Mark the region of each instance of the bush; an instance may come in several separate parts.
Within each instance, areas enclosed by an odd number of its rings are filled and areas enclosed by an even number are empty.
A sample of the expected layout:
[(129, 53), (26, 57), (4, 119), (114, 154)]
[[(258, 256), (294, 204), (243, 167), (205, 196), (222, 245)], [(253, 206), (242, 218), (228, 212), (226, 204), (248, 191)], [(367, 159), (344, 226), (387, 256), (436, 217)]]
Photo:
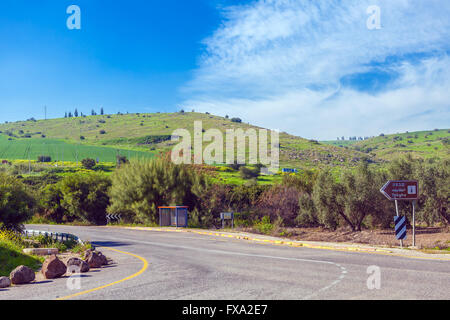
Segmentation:
[(98, 225), (102, 225), (106, 224), (106, 210), (109, 204), (108, 190), (111, 185), (110, 179), (105, 175), (93, 173), (87, 174), (74, 174), (67, 176), (61, 181), (56, 184), (48, 186), (43, 192), (43, 198), (42, 202), (46, 212), (46, 216), (50, 216), (56, 222), (80, 220), (80, 221)]
[(243, 166), (239, 168), (241, 178), (247, 180), (251, 179), (256, 178), (259, 176), (260, 172), (257, 168), (253, 169), (251, 169)]
[(124, 164), (128, 164), (129, 162), (129, 161), (126, 156), (117, 155), (116, 158), (117, 164), (119, 167)]
[(307, 227), (313, 227), (319, 225), (316, 208), (315, 207), (314, 202), (311, 196), (306, 193), (300, 194), (299, 203), (299, 211), (295, 221), (298, 226)]
[(312, 194), (315, 182), (317, 178), (318, 172), (311, 170), (304, 170), (297, 174), (293, 174), (283, 175), (282, 184), (288, 186), (296, 188), (300, 193), (306, 193), (310, 195)]
[(263, 234), (271, 234), (274, 228), (274, 225), (271, 223), (270, 218), (271, 217), (265, 216), (260, 220), (262, 221), (258, 221), (254, 226), (257, 231)]
[[(385, 200), (384, 196), (379, 191), (380, 187), (384, 184), (385, 177), (379, 175), (373, 170), (369, 169), (367, 162), (363, 162), (358, 167), (355, 172), (347, 171), (342, 175), (343, 199), (345, 206), (343, 218), (351, 227), (353, 231), (361, 231), (364, 219), (370, 215), (378, 216), (381, 217), (385, 215), (384, 206), (382, 205)], [(393, 218), (391, 214), (389, 218)]]
[(32, 188), (33, 190), (38, 191), (42, 188), (47, 186), (48, 185), (54, 184), (62, 180), (62, 176), (52, 173), (48, 173), (46, 172), (40, 175), (34, 175), (26, 177), (20, 180), (24, 183), (24, 184)]
[(257, 205), (259, 199), (263, 193), (271, 188), (271, 186), (250, 186), (242, 185), (240, 186), (235, 186), (231, 192), (230, 207), (236, 212), (246, 212), (251, 213)]
[(0, 172), (0, 228), (4, 228), (12, 230), (19, 230), (22, 228), (22, 224), (32, 216), (35, 208), (36, 202), (32, 194), (30, 194), (25, 185), (16, 178)]
[(235, 117), (230, 120), (233, 122), (238, 123), (242, 123), (242, 120), (239, 118)]
[(51, 162), (52, 160), (51, 156), (48, 156), (42, 155), (38, 157), (38, 162), (45, 163)]
[(314, 204), (317, 209), (317, 215), (319, 223), (330, 229), (336, 229), (339, 223), (339, 214), (345, 209), (341, 199), (343, 192), (342, 187), (337, 183), (329, 170), (325, 170), (320, 172), (315, 183), (313, 191), (313, 196)]
[(314, 187), (313, 196), (314, 204), (317, 209), (318, 217), (318, 221), (325, 226), (329, 228), (334, 229), (345, 224), (349, 226), (354, 231), (361, 231), (364, 221), (370, 216), (373, 223), (385, 223), (385, 218), (391, 219), (393, 215), (386, 210), (386, 200), (379, 191), (380, 187), (386, 182), (386, 176), (370, 169), (367, 162), (362, 162), (355, 171), (348, 170), (343, 172), (339, 181), (335, 179), (328, 169), (320, 173)]
[(227, 185), (214, 184), (209, 186), (208, 186), (198, 199), (199, 201), (196, 212), (192, 218), (194, 219), (197, 226), (204, 227), (212, 227), (210, 226), (221, 227), (220, 214), (222, 212), (227, 212), (232, 211), (231, 207), (232, 193), (232, 187)]
[(424, 222), (428, 225), (432, 225), (437, 222), (450, 223), (449, 201), (450, 187), (450, 160), (443, 160), (438, 162), (424, 163), (416, 161), (415, 166), (415, 175), (419, 183), (420, 196), (419, 201), (418, 220)]
[(242, 167), (245, 165), (241, 164), (240, 164), (236, 162), (232, 164), (227, 165), (229, 166), (228, 167), (236, 171), (237, 171)]
[(286, 226), (295, 226), (295, 220), (299, 211), (299, 201), (300, 193), (294, 188), (281, 185), (276, 185), (262, 193), (258, 201), (257, 206), (258, 214), (270, 217), (274, 221), (279, 218), (282, 218), (282, 223)]
[(173, 164), (170, 160), (163, 158), (159, 158), (149, 161), (134, 161), (116, 170), (112, 176), (112, 187), (110, 191), (111, 200), (111, 204), (108, 210), (109, 213), (122, 214), (123, 219), (134, 223), (158, 223), (158, 206), (173, 205), (187, 205), (192, 213), (199, 204), (199, 197), (204, 191), (207, 185), (206, 177), (196, 172), (186, 165), (179, 165)]
[(83, 167), (86, 169), (90, 170), (95, 167), (96, 163), (96, 161), (95, 160), (90, 158), (86, 158), (81, 161)]

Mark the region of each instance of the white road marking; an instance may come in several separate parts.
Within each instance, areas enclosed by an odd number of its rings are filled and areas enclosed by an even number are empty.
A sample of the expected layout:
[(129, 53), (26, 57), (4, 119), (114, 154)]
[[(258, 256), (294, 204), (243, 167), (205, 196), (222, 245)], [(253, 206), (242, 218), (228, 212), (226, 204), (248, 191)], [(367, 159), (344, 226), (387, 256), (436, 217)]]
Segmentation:
[[(231, 251), (212, 249), (206, 249), (180, 245), (176, 245), (157, 242), (144, 241), (122, 238), (120, 240), (130, 241), (131, 242), (164, 247), (190, 250), (213, 253), (231, 255), (253, 257), (259, 258), (274, 259), (292, 261), (300, 261), (304, 262), (326, 264), (333, 265), (341, 269), (341, 273), (339, 277), (333, 282), (329, 285), (320, 289), (308, 296), (302, 299), (306, 300), (310, 299), (340, 283), (344, 279), (347, 272), (345, 268), (340, 264), (328, 261), (297, 258), (284, 257), (265, 255), (245, 253)], [(118, 239), (113, 239), (117, 241)]]

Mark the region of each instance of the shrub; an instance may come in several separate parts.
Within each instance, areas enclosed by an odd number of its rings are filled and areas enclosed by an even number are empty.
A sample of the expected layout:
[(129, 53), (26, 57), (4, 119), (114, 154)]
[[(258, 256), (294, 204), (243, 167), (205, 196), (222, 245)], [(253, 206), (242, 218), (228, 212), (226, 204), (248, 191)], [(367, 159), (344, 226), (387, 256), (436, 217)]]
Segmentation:
[(265, 191), (260, 197), (257, 204), (258, 215), (268, 216), (273, 220), (280, 218), (285, 226), (294, 226), (296, 217), (297, 217), (299, 210), (299, 201), (300, 193), (294, 188), (281, 185), (276, 185)]
[(231, 211), (232, 187), (230, 186), (218, 184), (214, 184), (209, 186), (208, 186), (198, 199), (199, 201), (196, 212), (193, 218), (197, 221), (194, 222), (199, 226), (204, 227), (209, 227), (213, 226), (220, 227), (221, 223), (220, 218), (220, 212), (226, 212)]
[(242, 123), (242, 120), (239, 118), (235, 117), (230, 120), (233, 122), (238, 123)]
[(288, 186), (296, 188), (300, 193), (306, 193), (310, 195), (312, 194), (315, 182), (317, 178), (318, 172), (311, 170), (304, 170), (297, 174), (293, 174), (283, 175), (282, 184)]
[(119, 167), (124, 164), (128, 164), (129, 162), (129, 161), (126, 156), (117, 155), (116, 158), (117, 164)]
[(265, 216), (260, 220), (262, 221), (257, 222), (254, 226), (258, 232), (262, 233), (263, 234), (271, 234), (273, 229), (274, 229), (274, 225), (271, 223), (270, 218), (271, 217)]
[(0, 172), (0, 227), (13, 230), (19, 230), (22, 228), (22, 224), (31, 217), (35, 208), (36, 202), (34, 198), (27, 190), (26, 186), (16, 178)]
[(312, 198), (308, 193), (304, 193), (300, 195), (299, 202), (299, 211), (297, 216), (295, 220), (296, 224), (300, 226), (309, 227), (317, 226), (319, 224), (316, 209)]
[(103, 135), (107, 133), (106, 132), (105, 130), (100, 130), (99, 133)]
[(317, 209), (317, 214), (319, 223), (331, 229), (336, 229), (339, 223), (339, 214), (343, 213), (344, 209), (344, 206), (341, 199), (343, 192), (341, 185), (337, 183), (329, 170), (325, 170), (320, 172), (315, 183), (313, 191), (313, 196), (314, 204)]
[(93, 173), (87, 174), (74, 174), (66, 176), (63, 180), (54, 185), (48, 186), (44, 192), (44, 196), (43, 203), (51, 215), (53, 215), (59, 221), (63, 220), (70, 221), (77, 220), (98, 225), (102, 225), (106, 224), (106, 210), (109, 204), (108, 190), (111, 185), (110, 179), (105, 175)]
[(386, 217), (389, 224), (392, 219), (392, 211), (387, 210), (391, 204), (385, 199), (379, 191), (380, 187), (387, 181), (387, 175), (370, 169), (367, 162), (362, 162), (356, 170), (347, 170), (342, 173), (339, 181), (335, 179), (328, 169), (320, 173), (314, 187), (313, 195), (314, 205), (317, 209), (318, 217), (318, 221), (325, 226), (329, 228), (334, 229), (345, 224), (349, 226), (354, 231), (361, 231), (365, 221), (369, 220), (373, 224), (386, 224)]
[(32, 188), (33, 190), (38, 191), (42, 188), (47, 186), (48, 185), (54, 184), (62, 180), (62, 176), (52, 173), (44, 172), (46, 173), (44, 173), (40, 175), (34, 175), (26, 177), (20, 180), (24, 183), (24, 184)]
[(248, 180), (251, 179), (256, 178), (259, 176), (260, 172), (257, 168), (253, 169), (246, 167), (243, 166), (239, 168), (240, 174), (242, 179)]
[(351, 227), (353, 231), (361, 231), (364, 219), (370, 215), (380, 216), (380, 217), (384, 215), (383, 206), (379, 206), (385, 200), (383, 195), (379, 192), (380, 186), (384, 183), (383, 179), (374, 171), (369, 168), (367, 161), (360, 164), (355, 172), (349, 171), (344, 172), (342, 177), (343, 195), (343, 200), (345, 205), (343, 218)]
[(185, 165), (176, 165), (169, 160), (164, 158), (159, 158), (149, 161), (134, 161), (116, 170), (112, 176), (112, 186), (110, 192), (111, 204), (107, 212), (122, 214), (124, 220), (137, 223), (158, 223), (158, 206), (171, 205), (184, 205), (189, 206), (191, 213), (198, 205), (199, 197), (204, 191), (207, 185), (206, 176), (197, 173), (189, 167)]
[(38, 162), (47, 163), (52, 161), (52, 160), (51, 156), (48, 156), (42, 155), (38, 157)]
[(235, 186), (232, 191), (230, 202), (230, 205), (233, 210), (237, 212), (247, 212), (251, 213), (257, 205), (259, 199), (263, 193), (271, 188), (271, 186), (257, 186), (259, 185), (251, 186), (242, 185), (240, 186)]
[(245, 165), (241, 164), (240, 164), (236, 162), (232, 164), (227, 165), (229, 166), (228, 167), (236, 171), (237, 171), (242, 167)]
[(69, 215), (66, 209), (63, 205), (63, 200), (64, 196), (60, 186), (53, 184), (51, 185), (47, 185), (42, 191), (41, 207), (39, 220), (50, 221), (58, 223), (69, 222), (73, 222), (77, 216)]
[(90, 158), (86, 158), (81, 161), (83, 167), (86, 169), (90, 170), (95, 167), (96, 163), (96, 161), (95, 160)]
[(439, 222), (450, 223), (449, 201), (450, 187), (450, 160), (443, 160), (435, 163), (423, 163), (416, 160), (415, 167), (415, 175), (419, 183), (420, 196), (419, 201), (418, 219), (429, 225)]

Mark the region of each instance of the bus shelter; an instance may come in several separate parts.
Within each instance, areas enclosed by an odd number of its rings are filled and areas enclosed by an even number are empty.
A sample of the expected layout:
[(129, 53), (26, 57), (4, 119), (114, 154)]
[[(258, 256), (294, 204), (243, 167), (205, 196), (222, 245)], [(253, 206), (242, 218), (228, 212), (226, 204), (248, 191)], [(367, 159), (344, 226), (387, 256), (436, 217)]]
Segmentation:
[(159, 216), (160, 226), (182, 227), (186, 228), (188, 225), (188, 206), (165, 206), (163, 207), (158, 207), (159, 211)]

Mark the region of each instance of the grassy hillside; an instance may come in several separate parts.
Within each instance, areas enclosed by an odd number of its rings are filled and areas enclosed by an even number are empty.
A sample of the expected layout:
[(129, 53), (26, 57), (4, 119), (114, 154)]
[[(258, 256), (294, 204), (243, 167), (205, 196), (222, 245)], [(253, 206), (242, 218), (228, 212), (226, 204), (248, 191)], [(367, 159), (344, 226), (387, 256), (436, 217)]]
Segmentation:
[(425, 159), (434, 157), (441, 158), (445, 158), (450, 156), (450, 130), (446, 129), (440, 130), (434, 130), (402, 133), (400, 134), (382, 135), (362, 141), (327, 141), (323, 143), (331, 145), (341, 145), (355, 151), (360, 151), (371, 155), (374, 157), (388, 161), (409, 153), (415, 157), (420, 157)]
[[(229, 119), (202, 113), (184, 113), (128, 114), (118, 115), (104, 115), (73, 118), (65, 118), (34, 121), (34, 120), (0, 124), (0, 158), (9, 159), (27, 159), (29, 149), (33, 159), (42, 154), (51, 155), (53, 159), (61, 158), (64, 151), (64, 160), (74, 160), (78, 152), (78, 160), (87, 157), (95, 158), (99, 157), (102, 161), (112, 161), (117, 152), (130, 157), (150, 157), (161, 151), (169, 151), (175, 143), (168, 140), (175, 129), (186, 129), (193, 133), (194, 121), (202, 121), (203, 129), (216, 128), (225, 133), (226, 129), (238, 129), (259, 128), (249, 124), (233, 122)], [(319, 143), (284, 133), (280, 133), (280, 161), (282, 167), (295, 167), (299, 168), (325, 165), (340, 166), (354, 165), (365, 154), (357, 151)], [(204, 143), (205, 148), (209, 143)]]

